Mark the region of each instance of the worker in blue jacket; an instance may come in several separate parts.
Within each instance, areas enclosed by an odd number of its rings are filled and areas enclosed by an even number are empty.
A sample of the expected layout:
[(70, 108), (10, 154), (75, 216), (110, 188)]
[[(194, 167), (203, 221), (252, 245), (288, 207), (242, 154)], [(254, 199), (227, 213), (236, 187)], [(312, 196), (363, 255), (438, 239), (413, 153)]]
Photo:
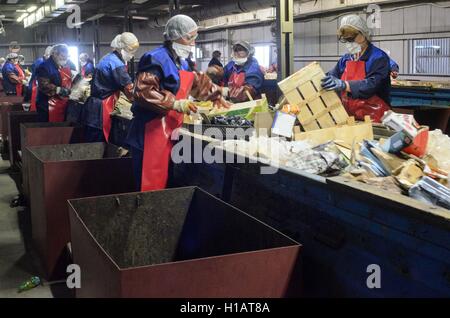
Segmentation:
[(219, 107), (228, 105), (222, 97), (222, 88), (212, 83), (206, 74), (189, 71), (189, 66), (186, 60), (194, 47), (197, 36), (198, 26), (192, 18), (184, 15), (176, 15), (167, 22), (164, 35), (166, 41), (162, 46), (146, 53), (140, 60), (135, 84), (134, 101), (132, 108), (134, 116), (129, 131), (127, 142), (132, 151), (134, 170), (137, 187), (143, 191), (160, 190), (166, 187), (172, 147), (172, 134), (183, 124), (184, 114), (198, 111), (195, 105), (190, 99), (189, 95), (202, 101), (211, 100)]
[(3, 84), (4, 91), (6, 95), (18, 96), (22, 96), (23, 89), (23, 85), (27, 85), (27, 82), (25, 78), (24, 72), (18, 64), (19, 58), (18, 54), (14, 53), (9, 53), (6, 58), (6, 61), (3, 66), (2, 70)]
[(52, 47), (50, 57), (38, 66), (36, 71), (36, 75), (38, 83), (38, 90), (36, 106), (39, 120), (45, 122), (62, 122), (65, 120), (65, 116), (68, 100), (71, 93), (72, 80), (72, 76), (70, 68), (68, 65), (69, 57), (69, 52), (67, 44), (59, 44)]
[(349, 53), (344, 55), (335, 66), (322, 81), (322, 87), (327, 90), (333, 90), (341, 94), (343, 103), (349, 115), (354, 116), (359, 120), (363, 120), (367, 114), (376, 122), (380, 122), (385, 112), (390, 109), (391, 80), (390, 75), (391, 71), (390, 58), (385, 52), (373, 45), (370, 41), (370, 31), (365, 20), (357, 15), (348, 15), (343, 18), (338, 32), (340, 41), (345, 44)]
[(30, 110), (32, 111), (36, 111), (36, 102), (38, 90), (37, 85), (37, 69), (43, 62), (49, 58), (51, 54), (52, 46), (48, 46), (45, 50), (44, 55), (35, 60), (36, 61), (32, 64), (31, 69), (32, 74), (29, 83), (28, 91), (30, 96)]
[(223, 93), (233, 102), (243, 102), (248, 101), (250, 96), (254, 99), (259, 98), (261, 92), (260, 91), (264, 81), (264, 75), (257, 60), (253, 57), (254, 53), (254, 49), (247, 41), (238, 41), (233, 46), (233, 51), (232, 60), (225, 66), (224, 73), (224, 80), (226, 88)]
[(87, 53), (81, 53), (79, 59), (81, 67), (81, 74), (83, 78), (92, 78), (94, 73), (94, 66), (93, 61), (92, 61)]
[(130, 75), (128, 74), (127, 63), (132, 60), (139, 47), (139, 42), (137, 38), (133, 33), (125, 32), (115, 37), (111, 44), (113, 51), (102, 58), (95, 69), (91, 83), (91, 96), (84, 105), (82, 115), (82, 120), (85, 127), (85, 137), (87, 142), (100, 142), (109, 141), (109, 137), (111, 128), (111, 115), (122, 90), (129, 100), (133, 98), (132, 93), (134, 86)]

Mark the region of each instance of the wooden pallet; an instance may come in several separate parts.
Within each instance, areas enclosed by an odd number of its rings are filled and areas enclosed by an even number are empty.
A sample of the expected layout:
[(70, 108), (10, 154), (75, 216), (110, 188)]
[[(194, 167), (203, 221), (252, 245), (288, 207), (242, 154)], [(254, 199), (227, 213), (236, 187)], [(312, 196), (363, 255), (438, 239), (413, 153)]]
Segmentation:
[(301, 132), (298, 126), (294, 127), (294, 140), (298, 141), (303, 140), (308, 141), (313, 147), (331, 141), (341, 141), (351, 146), (355, 141), (357, 143), (366, 140), (373, 140), (374, 136), (373, 127), (369, 116), (366, 116), (364, 122), (355, 122), (354, 117), (349, 117), (346, 125), (341, 125), (324, 129), (305, 132)]
[(394, 80), (392, 81), (392, 85), (393, 87), (406, 88), (419, 88), (438, 89), (450, 89), (450, 82), (448, 81), (426, 81), (404, 80)]
[(302, 126), (305, 131), (309, 131), (326, 128), (333, 127), (340, 124), (345, 124), (349, 117), (338, 95), (333, 91), (326, 91), (321, 88), (321, 81), (325, 74), (318, 63), (314, 62), (282, 81), (278, 83), (281, 90), (289, 103), (300, 107), (300, 112), (297, 117)]

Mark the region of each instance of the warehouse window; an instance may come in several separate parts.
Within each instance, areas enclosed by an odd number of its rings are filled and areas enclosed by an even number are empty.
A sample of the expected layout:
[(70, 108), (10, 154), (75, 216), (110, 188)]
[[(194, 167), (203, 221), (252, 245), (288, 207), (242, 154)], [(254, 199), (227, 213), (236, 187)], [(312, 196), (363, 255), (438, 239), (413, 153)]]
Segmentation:
[(74, 46), (69, 46), (69, 58), (72, 63), (76, 66), (78, 72), (79, 68), (79, 60), (78, 62), (79, 52), (78, 47)]
[(264, 67), (267, 68), (270, 66), (270, 55), (271, 47), (267, 45), (268, 46), (255, 46), (255, 53), (254, 57), (258, 60), (259, 64)]
[(450, 38), (439, 38), (435, 39), (413, 40), (412, 46), (413, 62), (413, 74), (434, 75), (442, 75), (446, 76), (450, 75)]

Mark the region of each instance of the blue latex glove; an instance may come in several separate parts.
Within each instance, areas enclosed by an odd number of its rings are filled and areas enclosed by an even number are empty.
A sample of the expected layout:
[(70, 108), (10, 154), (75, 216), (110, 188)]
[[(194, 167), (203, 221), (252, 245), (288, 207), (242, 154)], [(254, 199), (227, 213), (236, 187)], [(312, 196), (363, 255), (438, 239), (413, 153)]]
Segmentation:
[(346, 85), (345, 81), (342, 80), (335, 77), (331, 75), (328, 75), (322, 79), (321, 82), (323, 88), (327, 90), (333, 90), (337, 92), (340, 92), (346, 90)]

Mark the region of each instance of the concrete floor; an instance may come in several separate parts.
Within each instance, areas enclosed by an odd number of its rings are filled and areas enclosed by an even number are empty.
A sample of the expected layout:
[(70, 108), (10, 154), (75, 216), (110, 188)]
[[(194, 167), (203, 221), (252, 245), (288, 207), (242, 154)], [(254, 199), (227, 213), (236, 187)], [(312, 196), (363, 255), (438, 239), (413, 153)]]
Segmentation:
[(18, 208), (10, 208), (10, 202), (17, 194), (17, 189), (15, 184), (9, 173), (9, 162), (3, 161), (0, 157), (0, 298), (41, 298), (68, 297), (67, 291), (62, 290), (63, 287), (57, 285), (51, 286), (40, 286), (32, 290), (22, 293), (17, 293), (17, 289), (20, 284), (34, 276), (39, 276), (40, 271), (39, 260), (30, 245), (31, 237), (30, 214), (28, 209), (22, 207)]

